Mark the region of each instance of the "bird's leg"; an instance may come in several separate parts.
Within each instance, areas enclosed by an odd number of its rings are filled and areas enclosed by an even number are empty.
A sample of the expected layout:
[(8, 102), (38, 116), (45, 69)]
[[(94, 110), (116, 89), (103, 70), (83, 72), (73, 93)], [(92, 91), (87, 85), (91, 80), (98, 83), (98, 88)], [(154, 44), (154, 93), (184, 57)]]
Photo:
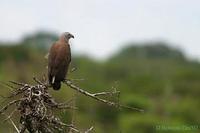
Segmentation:
[(53, 76), (52, 80), (52, 84), (54, 84), (55, 80), (55, 76)]

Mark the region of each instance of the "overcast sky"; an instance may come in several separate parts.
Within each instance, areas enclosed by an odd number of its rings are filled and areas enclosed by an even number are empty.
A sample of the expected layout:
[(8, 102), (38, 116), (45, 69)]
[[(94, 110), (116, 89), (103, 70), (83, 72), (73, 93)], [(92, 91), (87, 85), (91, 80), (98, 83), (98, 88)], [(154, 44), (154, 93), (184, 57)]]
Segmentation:
[(75, 52), (86, 53), (99, 58), (103, 58), (107, 57), (115, 51), (120, 49), (125, 42), (151, 40), (164, 40), (170, 43), (176, 47), (182, 48), (186, 52), (189, 57), (197, 58), (200, 59), (200, 0), (0, 0), (0, 41), (18, 41), (23, 38), (24, 35), (41, 30), (47, 30), (55, 32), (59, 34), (65, 31), (69, 31), (75, 35), (75, 39), (71, 42), (73, 46), (72, 47)]

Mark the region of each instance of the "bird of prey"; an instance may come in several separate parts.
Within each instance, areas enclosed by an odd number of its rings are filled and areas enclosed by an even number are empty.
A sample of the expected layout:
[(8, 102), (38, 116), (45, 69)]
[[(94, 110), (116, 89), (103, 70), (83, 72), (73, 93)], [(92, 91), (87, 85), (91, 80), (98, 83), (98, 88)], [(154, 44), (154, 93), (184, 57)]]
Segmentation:
[(71, 33), (67, 32), (65, 32), (60, 36), (59, 40), (54, 43), (51, 47), (49, 51), (48, 60), (48, 77), (49, 83), (53, 88), (55, 90), (59, 90), (61, 86), (61, 81), (63, 81), (66, 77), (66, 76), (70, 62), (71, 62), (71, 53), (70, 49), (69, 40), (70, 38), (74, 38), (74, 37)]

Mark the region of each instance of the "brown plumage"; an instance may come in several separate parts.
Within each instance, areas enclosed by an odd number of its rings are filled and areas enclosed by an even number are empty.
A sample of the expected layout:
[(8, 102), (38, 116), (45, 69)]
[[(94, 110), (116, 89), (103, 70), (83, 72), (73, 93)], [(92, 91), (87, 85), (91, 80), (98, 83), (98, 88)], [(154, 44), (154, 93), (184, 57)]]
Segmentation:
[(66, 76), (70, 62), (71, 62), (71, 53), (70, 49), (69, 40), (70, 38), (74, 38), (75, 37), (71, 34), (67, 32), (66, 32), (62, 34), (58, 41), (53, 44), (50, 49), (48, 57), (48, 74), (49, 84), (52, 85), (53, 89), (55, 90), (59, 90), (61, 86), (61, 81), (63, 81), (66, 77)]

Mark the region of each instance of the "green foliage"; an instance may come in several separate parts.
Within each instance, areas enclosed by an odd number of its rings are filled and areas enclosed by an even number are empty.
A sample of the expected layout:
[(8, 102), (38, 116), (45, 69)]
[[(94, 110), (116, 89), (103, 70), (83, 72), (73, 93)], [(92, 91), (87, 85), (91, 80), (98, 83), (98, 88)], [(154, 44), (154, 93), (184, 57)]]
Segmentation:
[(52, 43), (56, 41), (58, 39), (57, 35), (46, 32), (41, 31), (37, 33), (36, 34), (30, 35), (24, 38), (23, 42), (21, 43), (26, 47), (31, 48), (33, 49), (45, 51), (50, 47)]
[(181, 51), (173, 48), (168, 47), (166, 43), (160, 42), (151, 42), (147, 43), (142, 43), (136, 44), (138, 43), (132, 43), (128, 44), (129, 46), (124, 48), (118, 55), (119, 56), (114, 56), (117, 60), (117, 58), (121, 58), (124, 59), (128, 57), (147, 58), (157, 58), (161, 59), (162, 58), (179, 59), (183, 59), (185, 58)]

